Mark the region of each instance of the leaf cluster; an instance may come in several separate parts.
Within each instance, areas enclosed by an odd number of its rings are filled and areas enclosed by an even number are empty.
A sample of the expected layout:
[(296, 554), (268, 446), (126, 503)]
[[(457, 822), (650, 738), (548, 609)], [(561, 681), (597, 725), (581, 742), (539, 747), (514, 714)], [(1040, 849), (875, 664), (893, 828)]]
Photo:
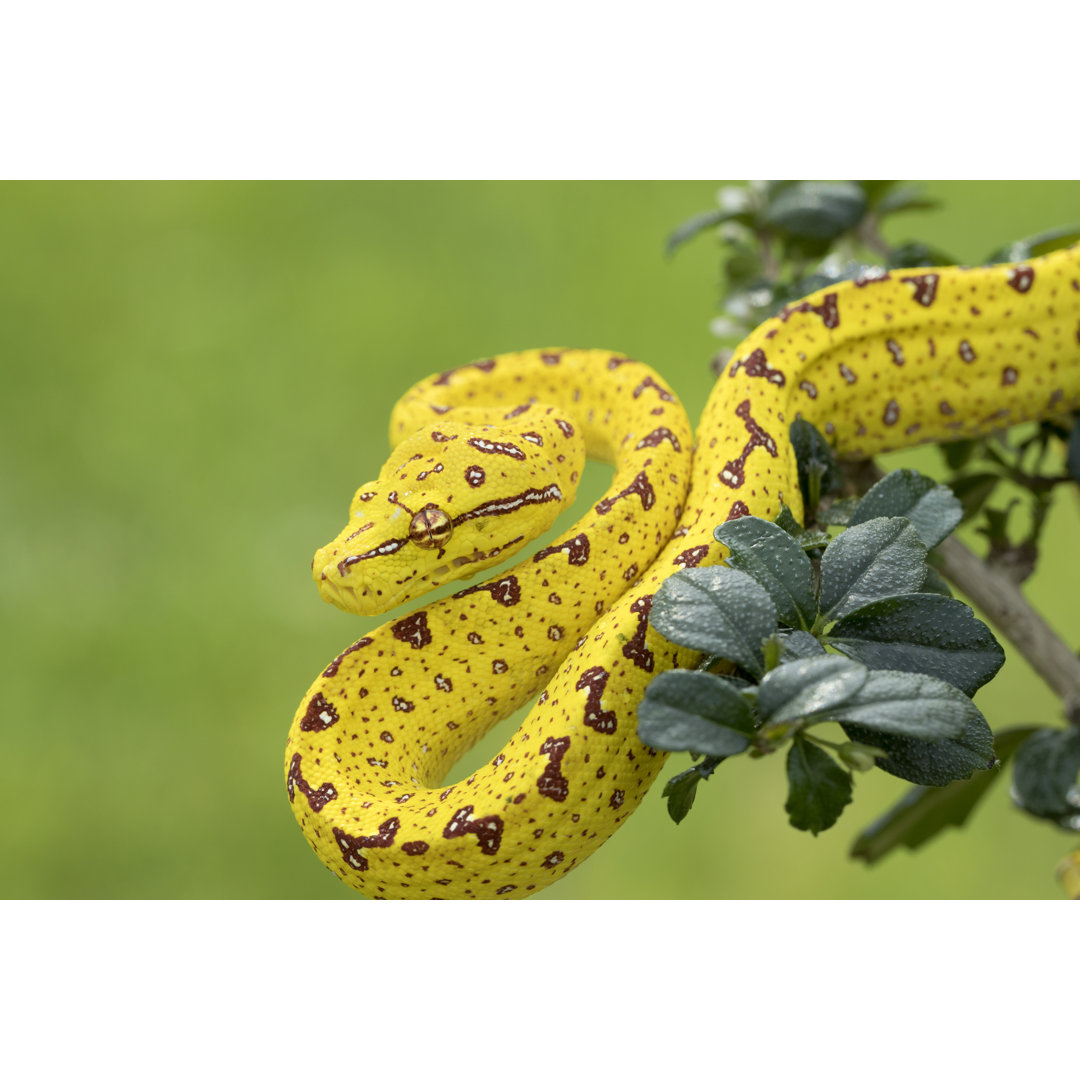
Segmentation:
[[(706, 654), (699, 669), (663, 672), (649, 686), (638, 713), (638, 736), (647, 744), (666, 751), (689, 751), (697, 762), (665, 787), (669, 814), (678, 822), (690, 810), (697, 785), (725, 759), (742, 754), (760, 758), (787, 747), (788, 813), (793, 826), (817, 833), (833, 825), (852, 796), (852, 772), (876, 767), (916, 784), (941, 786), (994, 764), (993, 735), (970, 696), (999, 670), (1005, 655), (987, 627), (961, 602), (941, 591), (926, 556), (961, 519), (961, 505), (947, 488), (907, 469), (882, 478), (862, 499), (834, 505), (833, 523), (845, 526), (838, 534), (803, 530), (786, 510), (775, 523), (745, 516), (718, 525), (714, 536), (729, 549), (728, 565), (685, 569), (666, 580), (652, 602), (650, 624), (671, 641)], [(816, 433), (793, 432), (807, 484), (815, 473)], [(822, 725), (838, 724), (843, 741), (825, 739)], [(829, 467), (818, 461), (817, 487), (829, 485)], [(727, 661), (723, 675), (711, 672), (720, 660)]]
[(917, 186), (896, 181), (785, 181), (754, 182), (747, 186), (724, 186), (718, 193), (718, 208), (694, 215), (671, 233), (666, 244), (669, 256), (688, 241), (708, 231), (717, 231), (726, 248), (723, 269), (725, 284), (724, 315), (713, 322), (713, 330), (721, 337), (738, 338), (791, 302), (840, 280), (879, 273), (891, 268), (953, 262), (949, 256), (914, 241), (891, 249), (878, 232), (883, 219), (904, 211), (933, 209), (938, 205)]

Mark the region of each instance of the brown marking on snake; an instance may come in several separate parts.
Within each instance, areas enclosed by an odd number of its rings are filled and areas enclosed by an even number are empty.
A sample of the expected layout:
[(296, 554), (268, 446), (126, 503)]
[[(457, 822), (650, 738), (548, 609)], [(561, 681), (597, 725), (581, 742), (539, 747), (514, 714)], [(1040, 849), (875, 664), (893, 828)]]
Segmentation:
[(549, 759), (544, 771), (537, 781), (537, 788), (540, 794), (557, 802), (563, 802), (569, 793), (569, 781), (561, 774), (561, 762), (570, 745), (570, 736), (558, 737), (548, 737), (538, 750), (539, 754), (547, 756)]
[(373, 639), (369, 637), (363, 637), (347, 648), (332, 661), (322, 673), (322, 677), (327, 678), (335, 676), (337, 673), (343, 660), (350, 654), (372, 643)]
[(811, 399), (816, 399), (818, 395), (818, 391), (815, 385), (808, 380), (803, 379), (799, 384), (799, 388), (805, 391)]
[(402, 845), (402, 851), (406, 854), (412, 856), (416, 856), (424, 854), (429, 850), (429, 843), (422, 841), (413, 841), (407, 842)]
[(576, 684), (575, 689), (587, 691), (583, 723), (601, 733), (608, 734), (614, 733), (617, 726), (617, 718), (615, 712), (602, 709), (601, 696), (609, 678), (609, 672), (600, 666), (594, 666), (583, 672)]
[(535, 399), (532, 401), (519, 405), (508, 413), (504, 415), (503, 419), (513, 419), (521, 415), (522, 415), (530, 409)]
[(569, 422), (557, 417), (555, 423), (563, 433), (565, 437), (569, 438), (574, 435), (574, 428)]
[(485, 482), (486, 476), (485, 471), (479, 466), (475, 465), (471, 465), (465, 470), (464, 477), (469, 485), (474, 488), (481, 486)]
[(786, 381), (784, 374), (777, 369), (770, 368), (764, 350), (757, 348), (747, 357), (736, 360), (729, 369), (729, 377), (734, 377), (742, 367), (749, 377), (763, 377), (769, 382), (779, 386), (784, 386)]
[(681, 452), (681, 446), (676, 435), (666, 427), (659, 427), (652, 432), (641, 439), (636, 446), (634, 450), (638, 450), (648, 447), (656, 448), (665, 438), (669, 441), (676, 452)]
[(421, 610), (410, 615), (391, 626), (392, 635), (398, 640), (408, 644), (414, 649), (420, 649), (431, 643), (432, 635), (427, 623), (427, 615), (425, 611)]
[(894, 364), (901, 367), (906, 362), (900, 345), (894, 340), (890, 338), (886, 342), (886, 347), (890, 354)]
[(551, 366), (559, 364), (561, 359), (561, 353), (542, 353), (540, 357), (541, 361), (545, 364)]
[(1027, 334), (1036, 340), (1040, 340), (1040, 335), (1032, 328), (1028, 327), (1023, 329), (1023, 332)]
[(1007, 276), (1007, 284), (1019, 293), (1025, 293), (1029, 291), (1033, 283), (1035, 276), (1035, 271), (1031, 267), (1023, 266), (1018, 266), (1010, 269)]
[(1003, 370), (1001, 382), (1001, 386), (1010, 386), (1015, 384), (1018, 380), (1018, 373), (1017, 369), (1011, 366), (1006, 366)]
[(925, 274), (899, 278), (902, 282), (910, 284), (913, 289), (913, 298), (916, 302), (925, 307), (931, 306), (935, 300), (939, 278), (939, 274)]
[(312, 811), (318, 813), (329, 802), (337, 798), (337, 791), (331, 782), (325, 782), (317, 789), (312, 789), (309, 783), (303, 778), (300, 767), (302, 758), (300, 753), (295, 753), (291, 760), (287, 778), (287, 791), (290, 802), (294, 801), (297, 788), (306, 797)]
[(615, 788), (609, 800), (609, 806), (613, 809), (617, 809), (622, 805), (625, 795), (625, 791)]
[(700, 545), (688, 549), (675, 556), (672, 560), (674, 564), (687, 568), (696, 567), (708, 553), (709, 549), (708, 545)]
[(300, 729), (304, 731), (324, 731), (339, 720), (339, 716), (335, 707), (327, 701), (321, 692), (317, 692), (310, 700), (305, 713), (299, 724)]
[(467, 440), (468, 444), (483, 453), (488, 454), (501, 454), (519, 460), (526, 460), (526, 454), (514, 444), (484, 439), (476, 436)]
[(456, 368), (451, 369), (442, 373), (434, 379), (432, 385), (447, 385), (451, 377), (458, 372), (464, 371), (468, 366), (477, 369), (486, 374), (492, 373), (496, 365), (496, 361), (492, 358), (479, 361), (471, 364)]
[(892, 426), (896, 424), (900, 414), (900, 409), (899, 405), (895, 399), (891, 399), (886, 405), (883, 416), (883, 423), (887, 426)]
[(942, 415), (955, 415), (955, 409), (945, 400), (941, 400), (939, 403), (939, 410)]
[(538, 432), (531, 431), (522, 433), (522, 438), (537, 446), (542, 446), (544, 445), (542, 437)]
[(778, 457), (778, 450), (772, 437), (755, 422), (750, 413), (750, 400), (746, 399), (737, 406), (734, 413), (742, 419), (749, 434), (749, 438), (739, 457), (726, 463), (723, 469), (718, 475), (719, 479), (728, 486), (734, 488), (741, 487), (745, 479), (745, 463), (752, 450), (759, 446), (764, 447), (773, 458)]
[(638, 473), (636, 477), (626, 489), (614, 496), (600, 500), (594, 507), (597, 514), (602, 515), (609, 513), (616, 501), (635, 494), (640, 497), (643, 510), (650, 510), (655, 502), (655, 493), (644, 471)]
[(651, 388), (656, 390), (661, 400), (670, 402), (674, 400), (673, 395), (666, 390), (659, 384), (649, 376), (646, 376), (640, 385), (634, 389), (632, 396), (636, 400), (646, 389)]
[(483, 583), (473, 586), (454, 594), (453, 598), (457, 599), (484, 591), (489, 592), (492, 598), (500, 605), (506, 607), (514, 606), (521, 600), (521, 589), (516, 576), (512, 575), (495, 581)]
[(566, 551), (569, 565), (578, 566), (585, 565), (588, 561), (590, 553), (590, 546), (588, 538), (584, 532), (562, 543), (545, 548), (534, 554), (533, 561), (538, 562), (551, 555), (559, 552)]
[(541, 864), (545, 868), (553, 868), (563, 862), (565, 856), (563, 851), (555, 850), (545, 857)]
[(782, 321), (786, 322), (793, 313), (813, 313), (822, 318), (825, 327), (831, 329), (835, 328), (839, 325), (840, 319), (838, 305), (838, 297), (836, 293), (831, 293), (824, 296), (821, 303), (817, 305), (812, 304), (808, 301), (803, 301), (797, 304), (787, 306), (778, 314)]
[(725, 520), (730, 521), (745, 516), (750, 516), (750, 511), (747, 505), (741, 500), (735, 500), (731, 507)]
[(651, 594), (640, 597), (631, 605), (630, 611), (638, 615), (638, 625), (633, 636), (622, 648), (623, 655), (641, 669), (647, 671), (652, 671), (654, 666), (654, 655), (645, 645), (646, 634), (648, 627), (648, 617), (653, 597)]
[(624, 364), (631, 363), (635, 363), (639, 362), (628, 357), (613, 357), (608, 358), (607, 365), (607, 370), (614, 370)]
[(532, 488), (526, 489), (516, 495), (483, 503), (453, 519), (454, 526), (466, 521), (485, 516), (496, 516), (515, 512), (523, 506), (561, 500), (564, 496), (556, 483), (542, 489)]
[(374, 527), (374, 522), (369, 522), (362, 525), (345, 539), (346, 544), (362, 533)]
[(398, 817), (392, 817), (383, 822), (374, 836), (353, 836), (336, 827), (332, 831), (345, 861), (357, 870), (366, 871), (369, 866), (368, 860), (361, 854), (361, 848), (383, 848), (392, 846), (400, 823)]
[(857, 287), (862, 288), (874, 284), (890, 280), (890, 274), (886, 271), (875, 268), (869, 268), (866, 274), (853, 280), (853, 284)]
[(958, 351), (961, 359), (968, 364), (972, 363), (977, 359), (977, 355), (970, 343), (965, 339), (959, 343)]
[(432, 440), (438, 442), (447, 442), (456, 440), (459, 436), (455, 435), (447, 435), (434, 429), (431, 433)]
[(854, 384), (857, 380), (856, 374), (845, 364), (841, 362), (838, 366), (840, 374), (849, 385)]
[(481, 818), (470, 820), (475, 806), (470, 805), (457, 810), (441, 834), (447, 839), (455, 839), (471, 833), (476, 836), (482, 853), (489, 855), (495, 855), (500, 848), (503, 829), (503, 821), (498, 815), (491, 815)]

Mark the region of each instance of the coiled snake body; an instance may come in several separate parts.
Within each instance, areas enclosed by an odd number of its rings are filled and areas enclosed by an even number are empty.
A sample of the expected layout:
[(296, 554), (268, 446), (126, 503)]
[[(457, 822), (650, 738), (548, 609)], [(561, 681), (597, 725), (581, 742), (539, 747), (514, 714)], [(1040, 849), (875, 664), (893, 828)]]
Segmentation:
[[(298, 822), (320, 859), (347, 884), (376, 898), (522, 898), (552, 883), (596, 850), (636, 808), (665, 760), (636, 739), (636, 710), (648, 682), (659, 670), (693, 665), (697, 654), (675, 648), (647, 626), (651, 598), (666, 577), (683, 567), (717, 564), (725, 553), (711, 533), (725, 519), (747, 514), (773, 519), (785, 503), (801, 519), (801, 502), (788, 427), (798, 414), (813, 422), (846, 457), (861, 457), (923, 442), (965, 438), (1034, 418), (1068, 414), (1080, 405), (1080, 247), (1019, 264), (896, 271), (828, 287), (763, 322), (736, 351), (708, 399), (693, 448), (686, 414), (661, 376), (639, 362), (605, 351), (552, 349), (502, 355), (424, 380), (400, 399), (391, 419), (392, 454), (376, 481), (358, 490), (341, 536), (315, 554), (312, 573), (325, 599), (362, 614), (386, 611), (436, 585), (495, 566), (545, 529), (572, 494), (586, 454), (615, 462), (613, 485), (575, 525), (529, 559), (384, 625), (352, 644), (321, 672), (296, 711), (286, 750), (286, 787)], [(438, 787), (451, 765), (497, 721), (540, 693), (533, 709), (496, 758), (459, 784)]]

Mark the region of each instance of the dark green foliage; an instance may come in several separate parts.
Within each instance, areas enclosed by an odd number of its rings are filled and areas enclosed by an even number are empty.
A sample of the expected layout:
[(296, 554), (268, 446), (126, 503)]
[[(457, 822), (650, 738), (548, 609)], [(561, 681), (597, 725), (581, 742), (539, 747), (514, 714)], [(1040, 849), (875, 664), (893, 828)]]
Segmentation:
[[(881, 479), (861, 501), (848, 502), (838, 515), (850, 523), (840, 535), (806, 531), (786, 509), (774, 523), (744, 516), (716, 527), (715, 538), (729, 549), (729, 566), (691, 568), (668, 577), (653, 599), (650, 622), (673, 643), (731, 662), (738, 678), (719, 677), (704, 670), (664, 672), (651, 682), (638, 713), (638, 737), (656, 749), (688, 751), (705, 759), (708, 775), (720, 761), (742, 754), (769, 755), (787, 743), (792, 792), (788, 807), (794, 825), (816, 832), (830, 826), (851, 798), (850, 770), (877, 767), (918, 784), (946, 785), (993, 764), (990, 729), (970, 698), (1001, 666), (1004, 654), (991, 633), (962, 602), (927, 588), (927, 544), (936, 545), (961, 518), (961, 504), (948, 488), (906, 470)], [(806, 476), (815, 462), (818, 484), (830, 477), (831, 459), (824, 455), (824, 441), (809, 424), (799, 423), (797, 456)], [(669, 813), (679, 821), (690, 809), (702, 773), (697, 765), (670, 784)], [(817, 727), (837, 723), (851, 741), (836, 745), (817, 737)]]
[(1031, 735), (1017, 751), (1013, 772), (1013, 798), (1021, 808), (1034, 816), (1051, 820), (1070, 830), (1080, 831), (1080, 789), (1076, 788), (1080, 767), (1080, 729), (1071, 728), (1066, 730), (1042, 729)]
[(1002, 765), (1011, 758), (1016, 749), (1037, 728), (1023, 727), (997, 732), (994, 741), (996, 757), (995, 767), (974, 773), (969, 779), (955, 781), (943, 787), (917, 786), (907, 793), (896, 805), (859, 835), (851, 850), (851, 855), (872, 864), (899, 846), (916, 849), (948, 827), (960, 827), (965, 823), (976, 806), (1002, 773)]
[(796, 828), (810, 831), (815, 835), (831, 827), (837, 821), (846, 805), (851, 802), (853, 785), (850, 773), (836, 763), (828, 753), (805, 737), (799, 736), (794, 739), (787, 755), (786, 767), (790, 793), (785, 806), (791, 824)]

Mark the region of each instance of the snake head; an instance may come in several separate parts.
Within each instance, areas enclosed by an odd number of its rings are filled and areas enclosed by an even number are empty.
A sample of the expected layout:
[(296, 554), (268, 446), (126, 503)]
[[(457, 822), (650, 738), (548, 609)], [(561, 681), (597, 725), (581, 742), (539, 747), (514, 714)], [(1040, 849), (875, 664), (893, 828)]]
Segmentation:
[(384, 465), (377, 480), (361, 487), (352, 499), (349, 522), (336, 539), (316, 552), (311, 569), (323, 599), (353, 613), (369, 615), (385, 612), (448, 582), (468, 577), (501, 561), (544, 532), (573, 500), (584, 461), (584, 442), (565, 418), (531, 415), (527, 427), (516, 427), (444, 422), (420, 431), (401, 442)]

